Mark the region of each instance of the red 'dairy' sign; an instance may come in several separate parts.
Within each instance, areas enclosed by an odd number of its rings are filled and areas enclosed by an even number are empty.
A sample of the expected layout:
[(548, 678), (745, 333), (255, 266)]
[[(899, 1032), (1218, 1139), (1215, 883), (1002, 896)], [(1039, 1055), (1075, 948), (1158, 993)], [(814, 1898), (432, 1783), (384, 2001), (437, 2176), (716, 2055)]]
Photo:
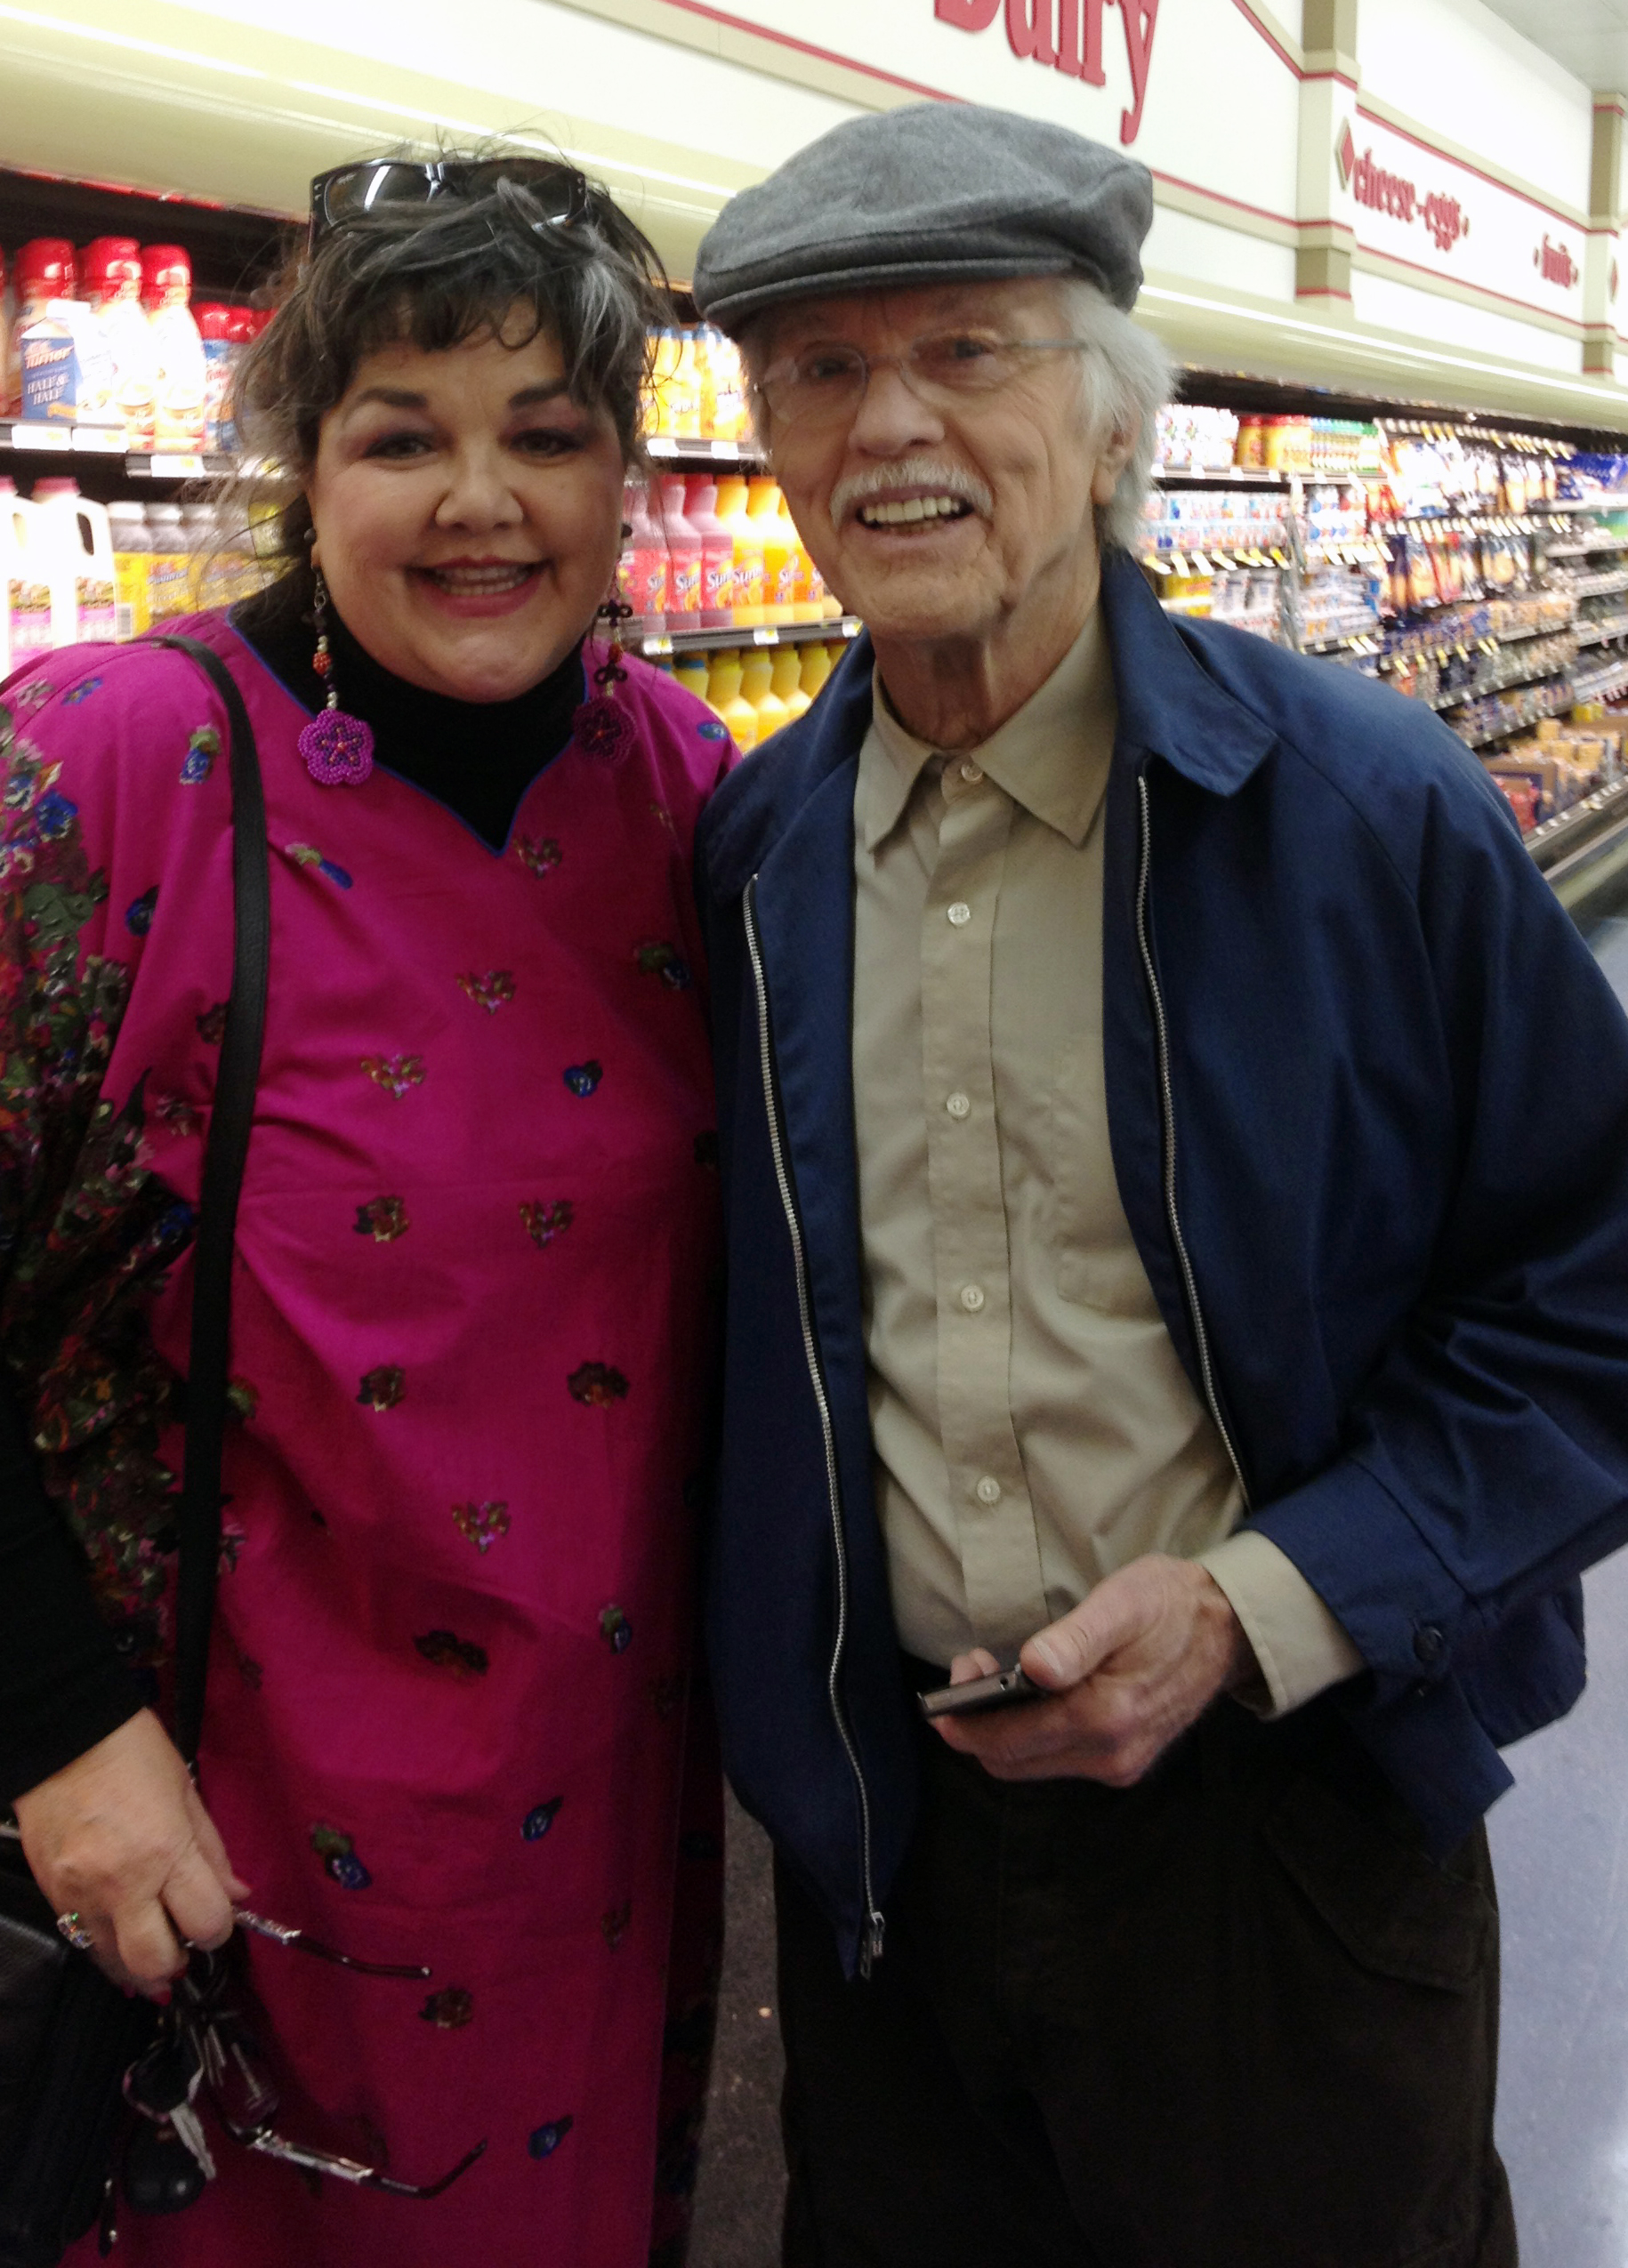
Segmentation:
[[(935, 18), (973, 34), (987, 30), (1003, 12), (1007, 40), (1013, 54), (1100, 87), (1107, 83), (1102, 60), (1104, 9), (1116, 0), (935, 0)], [(1132, 106), (1121, 114), (1120, 140), (1127, 145), (1135, 141), (1141, 121), (1159, 0), (1118, 0), (1132, 92)]]

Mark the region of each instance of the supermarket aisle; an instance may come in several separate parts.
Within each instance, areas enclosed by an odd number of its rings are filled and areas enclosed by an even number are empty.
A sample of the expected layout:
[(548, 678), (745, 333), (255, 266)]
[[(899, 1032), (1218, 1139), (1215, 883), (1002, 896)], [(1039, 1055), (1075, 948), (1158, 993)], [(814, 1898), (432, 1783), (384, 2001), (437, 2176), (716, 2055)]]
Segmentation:
[(1504, 2023), (1499, 2135), (1514, 2188), (1524, 2268), (1618, 2268), (1628, 2252), (1628, 1556), (1618, 1556), (1588, 1579), (1591, 1687), (1573, 1716), (1511, 1752), (1519, 1785), (1493, 1812), (1491, 1830), (1504, 1919)]

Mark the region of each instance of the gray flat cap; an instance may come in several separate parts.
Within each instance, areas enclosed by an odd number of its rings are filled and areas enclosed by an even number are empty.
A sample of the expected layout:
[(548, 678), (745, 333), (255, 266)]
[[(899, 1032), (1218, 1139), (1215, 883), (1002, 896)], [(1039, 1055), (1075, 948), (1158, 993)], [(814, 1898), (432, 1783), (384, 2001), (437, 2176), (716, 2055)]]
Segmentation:
[(1073, 272), (1090, 279), (1123, 310), (1132, 307), (1143, 279), (1139, 253), (1152, 218), (1151, 175), (1142, 165), (1058, 125), (981, 105), (929, 102), (873, 114), (838, 125), (794, 156), (765, 181), (735, 196), (699, 246), (693, 290), (704, 316), (729, 331), (778, 302), (855, 291)]

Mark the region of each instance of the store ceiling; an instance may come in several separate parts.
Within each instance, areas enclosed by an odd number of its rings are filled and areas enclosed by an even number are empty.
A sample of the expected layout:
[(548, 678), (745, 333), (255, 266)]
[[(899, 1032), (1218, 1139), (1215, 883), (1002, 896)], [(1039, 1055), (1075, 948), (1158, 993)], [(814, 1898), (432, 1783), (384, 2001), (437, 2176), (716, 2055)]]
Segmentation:
[(1628, 0), (1486, 0), (1491, 12), (1593, 91), (1628, 91)]

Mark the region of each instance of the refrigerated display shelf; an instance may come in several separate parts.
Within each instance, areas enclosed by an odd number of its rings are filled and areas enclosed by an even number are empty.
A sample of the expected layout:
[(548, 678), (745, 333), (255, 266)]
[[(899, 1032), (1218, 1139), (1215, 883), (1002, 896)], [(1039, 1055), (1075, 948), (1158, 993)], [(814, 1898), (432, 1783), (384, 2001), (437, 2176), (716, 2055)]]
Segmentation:
[(764, 461), (762, 453), (754, 442), (665, 436), (647, 437), (644, 445), (648, 454), (654, 460), (698, 464), (733, 463), (760, 463)]
[(1628, 658), (1624, 658), (1586, 673), (1580, 673), (1573, 680), (1573, 698), (1577, 703), (1599, 701), (1628, 688)]
[(677, 631), (664, 633), (632, 634), (629, 647), (648, 658), (665, 658), (675, 654), (719, 651), (746, 647), (857, 639), (863, 626), (858, 617), (844, 616), (818, 623)]
[(1551, 657), (1541, 669), (1523, 671), (1511, 675), (1498, 674), (1468, 688), (1455, 688), (1428, 704), (1440, 712), (1464, 705), (1472, 701), (1527, 684), (1542, 683), (1567, 666), (1566, 658)]
[(1574, 599), (1606, 594), (1628, 590), (1628, 569), (1608, 571), (1599, 575), (1579, 577), (1565, 586)]
[(1234, 467), (1207, 471), (1173, 465), (1156, 465), (1151, 475), (1155, 482), (1162, 485), (1174, 483), (1190, 487), (1229, 487), (1286, 491), (1293, 478), (1305, 478), (1271, 470)]
[(1576, 696), (1569, 680), (1558, 680), (1550, 689), (1546, 698), (1537, 696), (1523, 705), (1523, 713), (1487, 730), (1473, 734), (1459, 732), (1458, 736), (1469, 749), (1480, 749), (1524, 731), (1545, 718), (1559, 714), (1572, 705)]
[(1546, 547), (1545, 557), (1550, 562), (1605, 551), (1628, 550), (1628, 532), (1614, 534), (1600, 531), (1592, 537), (1579, 542)]
[(64, 456), (93, 456), (103, 462), (122, 459), (125, 474), (132, 479), (185, 479), (229, 474), (238, 469), (238, 462), (233, 455), (220, 453), (189, 454), (129, 451), (124, 432), (91, 426), (51, 425), (41, 421), (20, 421), (0, 424), (0, 454), (59, 459)]
[(1577, 628), (1577, 644), (1581, 647), (1605, 642), (1628, 633), (1628, 611), (1597, 620), (1580, 622)]

